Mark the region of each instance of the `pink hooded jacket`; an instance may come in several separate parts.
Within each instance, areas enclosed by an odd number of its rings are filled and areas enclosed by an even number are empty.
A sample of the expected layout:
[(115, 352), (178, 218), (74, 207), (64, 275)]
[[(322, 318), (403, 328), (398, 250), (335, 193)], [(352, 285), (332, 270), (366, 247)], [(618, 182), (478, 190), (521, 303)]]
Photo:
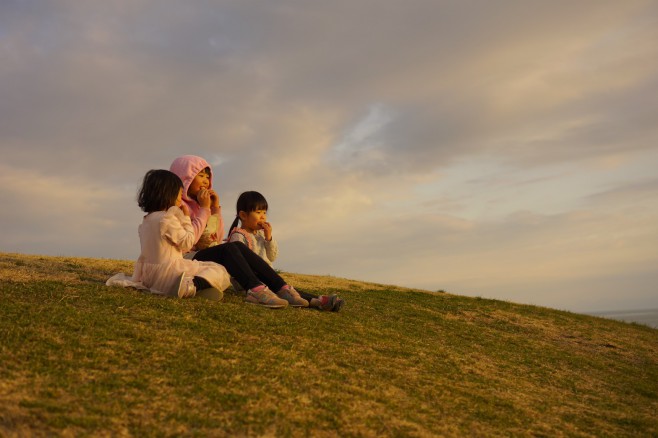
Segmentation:
[(221, 209), (214, 207), (210, 209), (201, 207), (195, 199), (189, 198), (187, 192), (194, 178), (199, 172), (207, 167), (211, 169), (211, 174), (209, 180), (209, 188), (212, 188), (212, 184), (213, 178), (211, 166), (207, 161), (200, 157), (192, 155), (185, 155), (175, 159), (170, 166), (170, 171), (176, 174), (183, 181), (183, 190), (182, 201), (188, 208), (190, 213), (190, 217), (194, 230), (196, 243), (206, 227), (210, 215), (214, 215), (218, 216), (218, 225), (216, 241), (222, 243), (224, 232), (224, 223), (221, 214)]

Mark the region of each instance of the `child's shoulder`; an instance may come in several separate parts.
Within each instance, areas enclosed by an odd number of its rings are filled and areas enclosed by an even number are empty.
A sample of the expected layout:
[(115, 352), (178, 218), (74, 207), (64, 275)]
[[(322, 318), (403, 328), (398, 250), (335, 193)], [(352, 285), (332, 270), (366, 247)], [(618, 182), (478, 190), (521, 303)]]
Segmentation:
[(240, 228), (234, 228), (231, 232), (230, 239), (228, 240), (232, 241), (238, 241), (245, 242), (249, 246), (250, 250), (252, 246), (252, 236), (247, 230)]
[(157, 220), (162, 223), (179, 222), (183, 222), (186, 217), (182, 210), (175, 206), (173, 206), (165, 211), (157, 212), (152, 213), (152, 215), (157, 215), (152, 220)]
[(231, 238), (241, 239), (245, 239), (249, 240), (250, 238), (250, 233), (246, 230), (242, 228), (237, 228), (236, 226), (231, 232)]
[(166, 213), (165, 211), (157, 211), (149, 213), (143, 217), (143, 222), (159, 222), (162, 220)]

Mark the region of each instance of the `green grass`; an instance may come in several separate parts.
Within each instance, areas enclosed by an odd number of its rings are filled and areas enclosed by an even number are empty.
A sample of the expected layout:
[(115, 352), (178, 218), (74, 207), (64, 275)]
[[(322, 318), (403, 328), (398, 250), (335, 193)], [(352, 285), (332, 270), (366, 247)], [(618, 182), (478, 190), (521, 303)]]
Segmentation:
[(531, 306), (324, 277), (282, 273), (294, 286), (317, 293), (339, 293), (348, 303), (339, 314), (303, 309), (270, 310), (244, 303), (240, 295), (229, 290), (222, 302), (162, 298), (127, 289), (105, 287), (104, 282), (113, 272), (132, 272), (132, 262), (126, 261), (0, 254), (0, 436), (265, 436), (658, 436), (658, 329)]

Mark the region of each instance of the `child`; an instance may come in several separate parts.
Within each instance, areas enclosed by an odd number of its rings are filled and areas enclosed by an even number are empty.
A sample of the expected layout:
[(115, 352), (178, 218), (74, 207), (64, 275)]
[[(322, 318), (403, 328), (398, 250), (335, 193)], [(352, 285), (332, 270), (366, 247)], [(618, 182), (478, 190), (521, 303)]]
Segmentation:
[[(308, 307), (308, 301), (302, 298), (294, 288), (288, 284), (264, 261), (243, 244), (238, 242), (222, 243), (223, 235), (223, 222), (218, 196), (212, 187), (212, 171), (210, 165), (201, 156), (185, 155), (175, 159), (169, 169), (183, 181), (182, 204), (188, 207), (194, 233), (195, 251), (191, 255), (194, 260), (215, 262), (224, 266), (228, 272), (246, 292), (246, 301), (270, 308), (299, 307)], [(210, 216), (217, 216), (218, 225), (217, 232), (209, 234), (205, 241), (202, 237)]]
[[(238, 199), (236, 207), (237, 213), (235, 220), (231, 226), (228, 241), (232, 242), (237, 241), (244, 243), (271, 266), (278, 255), (278, 246), (276, 241), (272, 235), (272, 226), (267, 220), (268, 203), (260, 192), (250, 191), (241, 194)], [(242, 226), (237, 228), (238, 222)]]
[[(230, 228), (228, 242), (241, 242), (254, 252), (271, 266), (278, 255), (278, 245), (272, 234), (272, 226), (267, 220), (268, 202), (261, 193), (254, 191), (249, 191), (241, 194), (238, 199), (236, 207), (237, 215)], [(309, 301), (309, 306), (323, 310), (339, 311), (344, 302), (335, 295), (327, 295), (317, 296), (302, 291), (298, 291), (301, 297)], [(237, 227), (240, 222), (241, 228)]]
[(183, 186), (182, 182), (178, 176), (167, 170), (150, 170), (144, 177), (138, 196), (138, 205), (147, 213), (138, 229), (141, 247), (141, 254), (136, 262), (133, 277), (126, 277), (122, 274), (117, 274), (108, 280), (107, 285), (130, 286), (149, 289), (152, 293), (183, 298), (197, 295), (216, 300), (221, 300), (224, 291), (230, 284), (230, 278), (224, 267), (210, 262), (203, 262), (184, 259), (182, 255), (193, 247), (195, 236), (187, 207), (181, 203)]

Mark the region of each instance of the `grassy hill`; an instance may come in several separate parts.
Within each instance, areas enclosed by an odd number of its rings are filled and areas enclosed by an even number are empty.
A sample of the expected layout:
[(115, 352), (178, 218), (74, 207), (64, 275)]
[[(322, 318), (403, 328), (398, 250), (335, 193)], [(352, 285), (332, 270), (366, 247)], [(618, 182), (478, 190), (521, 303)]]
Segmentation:
[(339, 314), (303, 309), (270, 310), (244, 303), (240, 294), (228, 291), (223, 302), (165, 299), (126, 289), (105, 287), (104, 282), (114, 272), (132, 273), (132, 261), (31, 256), (0, 252), (0, 436), (252, 436), (658, 436), (658, 329), (545, 308), (324, 277), (282, 273), (291, 284), (316, 293), (339, 293), (348, 303)]

